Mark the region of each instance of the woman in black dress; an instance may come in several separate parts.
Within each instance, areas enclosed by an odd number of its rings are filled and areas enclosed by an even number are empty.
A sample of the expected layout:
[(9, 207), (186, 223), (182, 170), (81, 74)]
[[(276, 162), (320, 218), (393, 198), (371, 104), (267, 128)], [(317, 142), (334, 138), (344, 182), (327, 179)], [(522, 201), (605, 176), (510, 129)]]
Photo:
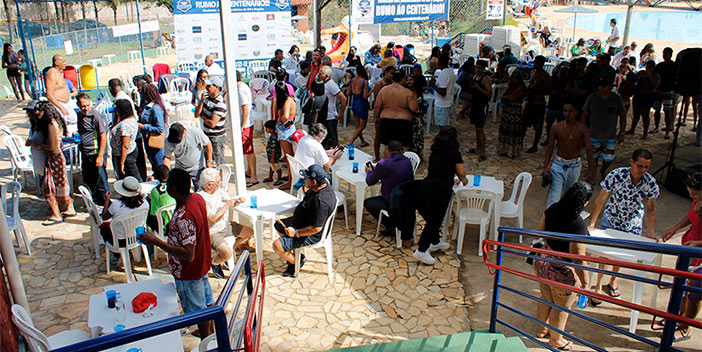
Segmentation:
[(11, 43), (5, 43), (3, 47), (2, 64), (2, 68), (7, 70), (6, 72), (8, 80), (12, 86), (17, 100), (24, 100), (25, 98), (22, 83), (22, 79), (20, 61), (13, 49)]
[[(435, 261), (430, 252), (438, 250), (445, 250), (451, 247), (448, 243), (440, 240), (439, 231), (453, 191), (453, 186), (461, 181), (465, 186), (468, 182), (464, 164), (459, 149), (459, 144), (457, 140), (457, 130), (450, 126), (443, 126), (434, 139), (431, 148), (431, 154), (429, 158), (428, 173), (421, 185), (419, 205), (418, 210), (426, 222), (425, 226), (419, 241), (418, 248), (414, 253), (414, 258), (428, 265), (433, 265)], [(458, 180), (454, 181), (454, 175), (458, 176)]]

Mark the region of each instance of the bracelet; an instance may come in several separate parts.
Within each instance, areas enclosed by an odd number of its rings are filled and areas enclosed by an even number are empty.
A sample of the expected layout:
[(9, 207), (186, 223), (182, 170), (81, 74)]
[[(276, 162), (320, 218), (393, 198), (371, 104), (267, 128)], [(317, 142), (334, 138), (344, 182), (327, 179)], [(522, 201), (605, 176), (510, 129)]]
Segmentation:
[(299, 235), (299, 231), (297, 230), (295, 230), (295, 238), (299, 238), (300, 236)]

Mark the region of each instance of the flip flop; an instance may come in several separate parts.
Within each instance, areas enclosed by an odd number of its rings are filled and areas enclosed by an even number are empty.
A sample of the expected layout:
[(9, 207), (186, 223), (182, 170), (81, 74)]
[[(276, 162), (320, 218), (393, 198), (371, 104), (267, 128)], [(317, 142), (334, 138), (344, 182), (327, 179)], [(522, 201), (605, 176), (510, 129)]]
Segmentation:
[(252, 187), (260, 183), (257, 180), (256, 182), (248, 181), (246, 184), (247, 189), (248, 187)]
[(572, 345), (573, 343), (572, 341), (568, 341), (566, 344), (560, 347), (553, 346), (551, 345), (553, 347), (557, 348), (559, 350), (567, 351), (572, 349)]
[(674, 341), (674, 342), (678, 342), (688, 340), (691, 338), (691, 330), (688, 329), (687, 333), (685, 333), (680, 329), (676, 329), (676, 331), (675, 332), (680, 334), (680, 337), (675, 338)]
[(479, 157), (479, 161), (484, 161), (488, 158), (484, 155), (480, 155)]
[(602, 302), (601, 300), (590, 297), (588, 299), (589, 304), (593, 307), (597, 307), (598, 305), (602, 304)]
[(359, 147), (366, 147), (370, 145), (368, 142), (364, 142), (360, 144)]
[(620, 297), (621, 295), (619, 292), (619, 288), (611, 288), (613, 287), (609, 284), (602, 286), (603, 291), (612, 297)]
[(275, 179), (271, 178), (266, 178), (262, 180), (262, 182), (267, 183), (271, 182)]
[(63, 223), (63, 219), (47, 219), (42, 222), (43, 227), (44, 226), (51, 226), (56, 224)]
[(477, 152), (475, 148), (472, 148), (468, 150), (468, 153), (472, 154), (476, 154)]
[(290, 185), (285, 185), (278, 188), (279, 189), (284, 191), (289, 190), (290, 190)]
[(283, 176), (282, 178), (281, 176), (281, 180), (285, 181), (289, 181), (289, 178), (287, 176)]
[(285, 183), (285, 181), (283, 180), (279, 180), (277, 181), (272, 185), (275, 186), (276, 186), (276, 187), (281, 185)]
[(65, 218), (69, 218), (74, 217), (78, 214), (75, 212), (73, 213), (61, 213), (61, 216)]

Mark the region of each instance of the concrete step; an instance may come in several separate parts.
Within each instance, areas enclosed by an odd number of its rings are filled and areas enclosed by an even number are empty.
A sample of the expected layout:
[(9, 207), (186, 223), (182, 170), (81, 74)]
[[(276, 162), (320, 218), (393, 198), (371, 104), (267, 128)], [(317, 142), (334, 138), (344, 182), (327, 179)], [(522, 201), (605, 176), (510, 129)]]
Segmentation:
[(429, 352), (512, 352), (516, 352), (527, 351), (526, 347), (518, 337), (505, 338), (501, 333), (492, 334), (487, 331), (476, 331), (472, 332), (465, 332), (457, 334), (436, 336), (425, 338), (390, 342), (386, 343), (331, 350), (329, 351), (348, 352), (414, 352), (418, 351)]

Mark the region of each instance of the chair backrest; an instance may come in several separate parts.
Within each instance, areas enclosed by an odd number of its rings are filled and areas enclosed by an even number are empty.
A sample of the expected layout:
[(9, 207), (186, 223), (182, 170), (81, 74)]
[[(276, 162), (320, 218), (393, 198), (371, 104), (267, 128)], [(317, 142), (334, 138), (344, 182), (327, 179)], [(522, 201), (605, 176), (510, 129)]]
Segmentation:
[[(522, 205), (529, 187), (532, 180), (532, 175), (527, 172), (522, 172), (516, 176), (513, 187), (512, 193), (510, 197), (509, 201), (516, 204), (520, 208)], [(518, 194), (517, 192), (521, 185), (521, 189)]]
[(11, 308), (13, 316), (12, 319), (18, 329), (25, 338), (29, 345), (29, 350), (33, 352), (44, 352), (50, 349), (48, 338), (40, 331), (34, 327), (31, 317), (24, 307), (15, 303)]
[(168, 92), (171, 93), (184, 93), (189, 92), (190, 88), (190, 80), (185, 78), (179, 77), (171, 79), (168, 86)]
[(547, 62), (549, 63), (545, 63), (543, 69), (550, 75), (551, 75), (555, 67), (555, 66), (554, 62)]
[(251, 89), (252, 101), (255, 103), (257, 97), (261, 95), (269, 96), (270, 92), (270, 81), (264, 78), (254, 78), (250, 80), (249, 85)]
[(333, 224), (337, 212), (336, 210), (341, 202), (337, 199), (336, 203), (331, 213), (325, 222), (322, 231), (322, 235), (320, 241), (316, 244), (319, 246), (323, 245), (327, 241), (331, 240)]
[(261, 71), (254, 72), (252, 76), (254, 77), (252, 78), (259, 78), (267, 80), (268, 82), (272, 82), (275, 78), (275, 74), (272, 72), (264, 70), (259, 70)]
[(168, 224), (174, 212), (176, 206), (176, 202), (171, 204), (165, 205), (161, 207), (156, 211), (156, 215), (158, 226), (156, 230), (157, 234), (161, 239), (165, 239), (164, 226)]
[(85, 186), (81, 185), (78, 188), (90, 217), (96, 224), (100, 224), (102, 221), (99, 214), (98, 209), (92, 198), (91, 192)]
[(11, 135), (3, 137), (3, 142), (6, 147), (10, 153), (11, 159), (13, 166), (19, 168), (23, 167), (27, 167), (31, 162), (31, 156), (28, 148), (25, 147), (25, 143), (20, 136), (14, 135)]
[[(299, 175), (300, 170), (306, 169), (305, 165), (297, 159), (291, 155), (287, 154), (286, 156), (288, 161), (288, 165), (291, 171), (291, 174), (293, 178), (291, 181), (293, 184), (297, 181), (300, 176)], [(294, 194), (295, 190), (291, 187), (291, 194)]]
[(150, 69), (144, 65), (134, 65), (130, 67), (130, 72), (132, 76), (142, 75), (147, 74), (153, 77), (153, 73), (151, 69)]
[(123, 86), (125, 90), (129, 90), (135, 88), (132, 79), (132, 75), (127, 71), (120, 71), (118, 74)]
[(118, 241), (117, 234), (119, 228), (125, 236), (126, 248), (129, 249), (137, 247), (138, 245), (136, 237), (136, 227), (145, 226), (146, 220), (148, 213), (148, 208), (144, 208), (142, 209), (136, 209), (133, 211), (112, 219), (110, 223), (110, 228), (112, 232), (113, 240), (113, 245), (117, 248)]
[(545, 56), (556, 56), (558, 55), (558, 51), (556, 48), (552, 48), (548, 47), (550, 48), (543, 48), (542, 51), (542, 55)]
[(466, 54), (460, 54), (458, 58), (458, 63), (461, 67), (471, 56)]
[(3, 134), (8, 136), (13, 134), (8, 126), (2, 125), (0, 125), (0, 132), (4, 133)]
[(185, 72), (195, 71), (197, 70), (195, 65), (191, 62), (178, 62), (176, 65), (176, 70), (178, 73)]
[(461, 86), (457, 84), (454, 84), (454, 95), (453, 106), (454, 108), (457, 104), (458, 103), (461, 91)]
[(410, 151), (404, 152), (404, 156), (408, 158), (411, 161), (413, 173), (416, 173), (416, 171), (421, 161), (419, 156), (415, 153)]
[(405, 64), (404, 64), (399, 67), (399, 68), (405, 75), (406, 76), (411, 76), (412, 74), (412, 70), (414, 66), (415, 65)]
[(227, 164), (217, 165), (216, 169), (220, 175), (222, 183), (220, 188), (225, 192), (229, 191), (228, 190), (228, 186), (231, 179), (232, 174), (232, 170), (231, 165)]
[(501, 84), (496, 84), (494, 88), (495, 93), (493, 95), (494, 99), (492, 100), (496, 102), (500, 100), (507, 88), (508, 84), (506, 83), (499, 83)]
[[(473, 189), (465, 189), (457, 192), (456, 197), (458, 204), (457, 209), (464, 209), (485, 211), (485, 207), (487, 206), (487, 217), (490, 218), (493, 208), (492, 204), (496, 197), (494, 193), (488, 191)], [(481, 220), (477, 212), (468, 212), (468, 221), (474, 222)], [(465, 207), (460, 206), (464, 200), (465, 202)]]
[[(0, 195), (5, 214), (6, 216), (15, 217), (19, 217), (19, 205), (20, 195), (22, 187), (20, 183), (15, 181), (11, 181), (3, 185), (1, 189), (1, 195)], [(10, 199), (11, 203), (8, 210), (7, 197), (8, 191), (11, 194)]]

